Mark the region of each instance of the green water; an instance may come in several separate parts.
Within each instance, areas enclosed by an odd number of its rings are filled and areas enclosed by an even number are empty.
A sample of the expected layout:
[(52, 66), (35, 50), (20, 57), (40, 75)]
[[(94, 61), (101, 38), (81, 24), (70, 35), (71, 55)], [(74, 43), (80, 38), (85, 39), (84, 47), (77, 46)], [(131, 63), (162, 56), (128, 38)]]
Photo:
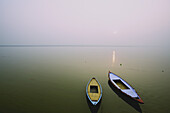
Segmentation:
[[(159, 47), (0, 47), (0, 113), (89, 113), (93, 112), (104, 113), (136, 113), (140, 112), (147, 113), (168, 113), (169, 109), (170, 81), (170, 54), (166, 49)], [(117, 74), (133, 86), (139, 94), (143, 100), (145, 104), (139, 104), (116, 91), (108, 84), (108, 72), (109, 70)], [(96, 77), (102, 86), (103, 92), (103, 96), (100, 104), (96, 107), (91, 106), (86, 97), (85, 89), (88, 82), (91, 77)]]

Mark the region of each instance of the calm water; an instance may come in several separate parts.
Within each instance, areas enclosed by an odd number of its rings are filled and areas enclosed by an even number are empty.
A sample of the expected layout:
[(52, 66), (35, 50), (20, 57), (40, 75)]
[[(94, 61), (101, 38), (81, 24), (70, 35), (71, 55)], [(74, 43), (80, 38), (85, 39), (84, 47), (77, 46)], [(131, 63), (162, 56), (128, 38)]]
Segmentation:
[[(0, 47), (0, 112), (3, 113), (92, 113), (134, 113), (140, 112), (147, 113), (168, 113), (169, 109), (170, 81), (170, 55), (169, 50), (158, 47)], [(146, 104), (139, 104), (123, 95), (114, 89), (108, 82), (108, 72), (109, 70), (119, 75), (134, 87), (137, 91), (145, 103)], [(96, 107), (92, 107), (86, 97), (85, 90), (87, 84), (90, 78), (96, 77), (102, 85), (103, 91), (103, 95), (101, 103)]]

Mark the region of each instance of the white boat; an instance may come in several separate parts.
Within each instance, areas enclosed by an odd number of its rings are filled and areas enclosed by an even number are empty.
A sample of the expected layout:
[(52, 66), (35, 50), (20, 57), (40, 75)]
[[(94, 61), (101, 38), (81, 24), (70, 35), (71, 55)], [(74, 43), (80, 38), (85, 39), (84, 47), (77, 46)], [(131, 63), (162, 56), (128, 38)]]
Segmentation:
[(108, 75), (109, 79), (113, 85), (115, 87), (121, 91), (123, 93), (127, 95), (137, 101), (141, 103), (145, 103), (143, 101), (132, 86), (131, 86), (125, 81), (121, 78), (115, 74), (109, 71)]
[(93, 77), (94, 78), (90, 79), (86, 87), (86, 94), (88, 98), (92, 104), (93, 105), (97, 105), (101, 99), (102, 95), (102, 88), (100, 84), (97, 79)]

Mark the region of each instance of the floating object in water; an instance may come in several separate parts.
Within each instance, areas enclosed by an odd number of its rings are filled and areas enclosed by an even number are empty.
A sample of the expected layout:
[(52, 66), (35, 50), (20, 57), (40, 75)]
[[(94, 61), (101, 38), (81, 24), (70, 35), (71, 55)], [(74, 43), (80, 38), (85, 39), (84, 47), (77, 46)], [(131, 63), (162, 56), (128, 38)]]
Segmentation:
[(86, 87), (86, 94), (88, 98), (93, 105), (97, 105), (101, 99), (102, 95), (102, 88), (100, 84), (97, 79), (93, 77), (92, 80), (91, 78)]
[(111, 72), (109, 72), (108, 75), (109, 79), (114, 86), (115, 87), (121, 91), (123, 93), (135, 100), (143, 104), (144, 102), (143, 101), (137, 93), (134, 88), (133, 88), (125, 81), (121, 78), (115, 74)]
[(119, 65), (122, 66), (122, 64)]
[(164, 70), (161, 71), (164, 72)]

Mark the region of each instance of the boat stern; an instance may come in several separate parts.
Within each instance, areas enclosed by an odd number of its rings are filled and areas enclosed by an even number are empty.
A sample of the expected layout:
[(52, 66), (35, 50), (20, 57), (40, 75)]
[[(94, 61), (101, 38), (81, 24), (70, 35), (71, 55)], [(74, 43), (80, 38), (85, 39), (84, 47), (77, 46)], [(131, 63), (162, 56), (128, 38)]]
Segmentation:
[(94, 105), (97, 105), (99, 103), (97, 102), (92, 101), (90, 102)]
[(138, 99), (134, 99), (137, 101), (142, 104), (144, 104), (143, 100), (140, 98)]
[(108, 79), (109, 77), (111, 72), (109, 70), (108, 75)]

